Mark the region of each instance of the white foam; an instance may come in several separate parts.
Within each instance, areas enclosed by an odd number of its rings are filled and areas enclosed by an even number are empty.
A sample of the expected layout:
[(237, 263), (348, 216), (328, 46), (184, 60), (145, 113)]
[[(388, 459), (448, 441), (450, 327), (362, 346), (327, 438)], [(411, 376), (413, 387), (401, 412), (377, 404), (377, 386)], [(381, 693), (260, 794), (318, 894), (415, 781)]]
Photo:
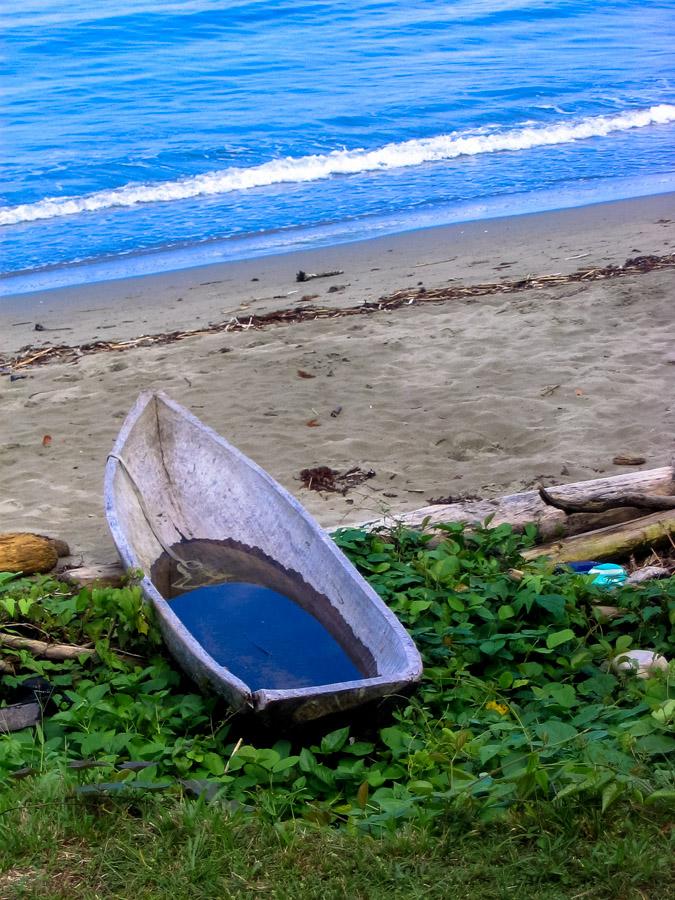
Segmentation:
[(0, 225), (9, 225), (118, 207), (129, 207), (144, 203), (165, 202), (226, 193), (287, 182), (311, 182), (332, 176), (415, 166), (459, 157), (504, 151), (518, 151), (573, 142), (636, 128), (675, 122), (675, 105), (661, 104), (647, 109), (630, 111), (620, 115), (588, 117), (575, 123), (568, 122), (544, 126), (530, 126), (490, 133), (444, 134), (435, 137), (388, 144), (375, 150), (337, 150), (329, 153), (271, 160), (258, 166), (243, 168), (233, 167), (180, 180), (149, 184), (129, 184), (117, 189), (100, 191), (81, 197), (56, 197), (0, 209)]

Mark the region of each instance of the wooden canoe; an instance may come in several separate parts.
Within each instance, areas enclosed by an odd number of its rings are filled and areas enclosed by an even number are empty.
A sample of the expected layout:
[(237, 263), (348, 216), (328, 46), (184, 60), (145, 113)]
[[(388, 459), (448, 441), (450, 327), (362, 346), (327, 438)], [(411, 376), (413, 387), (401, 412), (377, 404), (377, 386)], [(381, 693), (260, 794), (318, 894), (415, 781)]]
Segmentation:
[[(145, 597), (154, 607), (165, 642), (180, 666), (200, 685), (210, 685), (234, 708), (301, 723), (401, 691), (421, 678), (422, 662), (413, 642), (398, 620), (299, 502), (251, 460), (163, 393), (143, 392), (126, 419), (106, 465), (104, 510), (124, 568), (144, 572), (141, 584)], [(282, 689), (259, 686), (255, 690), (208, 651), (173, 611), (164, 562), (180, 570), (218, 566), (218, 549), (226, 546), (247, 566), (244, 580), (258, 584), (258, 560), (264, 570), (278, 572), (279, 584), (330, 632), (358, 667), (358, 679)]]

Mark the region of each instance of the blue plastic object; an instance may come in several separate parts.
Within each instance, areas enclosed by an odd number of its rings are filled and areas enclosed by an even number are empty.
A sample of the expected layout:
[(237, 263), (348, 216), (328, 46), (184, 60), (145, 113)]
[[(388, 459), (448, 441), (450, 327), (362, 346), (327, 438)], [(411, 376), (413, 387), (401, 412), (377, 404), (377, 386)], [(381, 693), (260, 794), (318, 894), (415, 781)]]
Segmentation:
[(618, 586), (624, 583), (627, 577), (627, 573), (623, 566), (616, 564), (608, 563), (594, 565), (588, 572), (589, 576), (594, 576), (592, 583), (601, 587), (611, 587)]
[(586, 574), (599, 565), (596, 561), (578, 561), (576, 562), (571, 562), (567, 564), (568, 566), (573, 572), (581, 574)]

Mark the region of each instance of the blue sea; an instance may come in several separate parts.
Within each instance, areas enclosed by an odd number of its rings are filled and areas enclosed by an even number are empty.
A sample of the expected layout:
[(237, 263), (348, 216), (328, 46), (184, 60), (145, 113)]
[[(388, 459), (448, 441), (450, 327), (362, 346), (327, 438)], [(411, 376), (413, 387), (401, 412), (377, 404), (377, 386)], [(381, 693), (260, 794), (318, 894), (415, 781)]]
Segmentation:
[(514, 0), (240, 0), (116, 0), (5, 0), (0, 11), (3, 75), (0, 225), (5, 293), (100, 280), (352, 240), (446, 223), (659, 193), (675, 189), (675, 3), (652, 0), (549, 0), (537, 3)]

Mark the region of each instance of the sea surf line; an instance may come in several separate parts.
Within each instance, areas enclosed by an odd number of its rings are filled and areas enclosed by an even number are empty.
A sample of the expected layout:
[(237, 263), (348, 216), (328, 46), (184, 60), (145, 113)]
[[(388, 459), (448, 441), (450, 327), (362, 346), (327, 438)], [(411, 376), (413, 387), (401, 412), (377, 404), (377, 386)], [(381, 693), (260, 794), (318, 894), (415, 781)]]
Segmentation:
[(5, 226), (107, 209), (209, 196), (283, 183), (296, 183), (316, 181), (336, 176), (381, 170), (407, 168), (464, 156), (523, 150), (570, 143), (634, 129), (675, 123), (675, 104), (660, 104), (646, 109), (632, 110), (622, 114), (585, 117), (574, 123), (567, 122), (544, 126), (533, 125), (488, 133), (442, 134), (434, 137), (387, 144), (377, 149), (335, 150), (329, 153), (276, 159), (248, 168), (231, 167), (222, 171), (212, 171), (188, 178), (151, 184), (137, 183), (110, 190), (99, 191), (80, 197), (54, 197), (0, 209), (0, 224)]

